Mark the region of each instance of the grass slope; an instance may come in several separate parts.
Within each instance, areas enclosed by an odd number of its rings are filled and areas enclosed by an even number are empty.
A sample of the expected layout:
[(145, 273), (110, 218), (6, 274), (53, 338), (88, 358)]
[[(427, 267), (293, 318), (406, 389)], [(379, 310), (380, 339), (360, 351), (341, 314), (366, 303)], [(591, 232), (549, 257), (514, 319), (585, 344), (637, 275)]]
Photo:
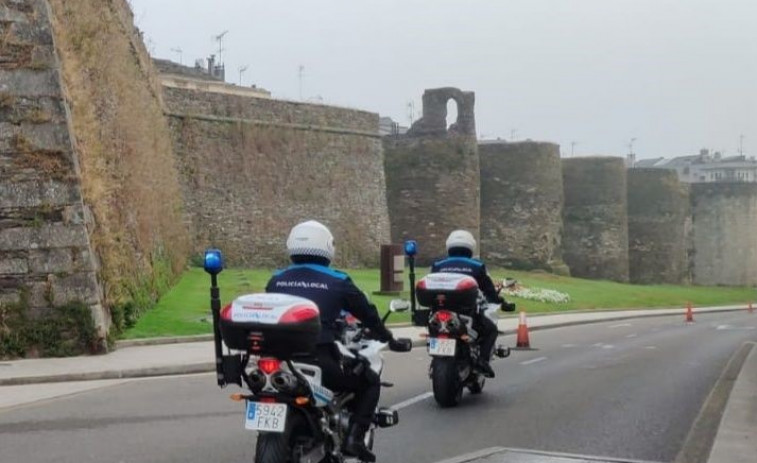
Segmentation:
[[(665, 285), (641, 286), (602, 281), (594, 281), (563, 277), (550, 274), (495, 269), (490, 272), (495, 280), (507, 277), (516, 279), (525, 286), (552, 289), (567, 293), (571, 296), (571, 301), (563, 304), (544, 303), (512, 298), (519, 308), (532, 313), (561, 311), (579, 309), (612, 308), (682, 307), (689, 301), (698, 306), (744, 303), (755, 299), (755, 288), (698, 287)], [(139, 319), (135, 326), (125, 332), (123, 338), (137, 338), (210, 333), (209, 312), (209, 278), (201, 269), (193, 268), (185, 272), (178, 284), (161, 299), (156, 306)], [(267, 270), (227, 269), (219, 277), (223, 305), (227, 303), (237, 295), (262, 291), (272, 272)], [(382, 312), (386, 310), (392, 297), (372, 295), (379, 287), (379, 272), (373, 268), (348, 271), (356, 284), (365, 291)], [(408, 314), (393, 316), (392, 321), (408, 321)], [(420, 277), (427, 269), (423, 269), (419, 274)]]

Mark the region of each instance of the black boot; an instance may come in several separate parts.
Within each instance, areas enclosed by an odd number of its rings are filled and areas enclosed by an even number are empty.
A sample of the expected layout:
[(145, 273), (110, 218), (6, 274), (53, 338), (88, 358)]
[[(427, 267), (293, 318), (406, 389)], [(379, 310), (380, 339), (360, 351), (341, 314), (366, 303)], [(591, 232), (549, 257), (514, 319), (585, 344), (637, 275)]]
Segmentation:
[(362, 462), (367, 462), (372, 463), (376, 461), (375, 455), (369, 450), (365, 444), (365, 436), (369, 428), (369, 425), (358, 422), (352, 422), (348, 435), (344, 445), (344, 450), (345, 454), (356, 457)]

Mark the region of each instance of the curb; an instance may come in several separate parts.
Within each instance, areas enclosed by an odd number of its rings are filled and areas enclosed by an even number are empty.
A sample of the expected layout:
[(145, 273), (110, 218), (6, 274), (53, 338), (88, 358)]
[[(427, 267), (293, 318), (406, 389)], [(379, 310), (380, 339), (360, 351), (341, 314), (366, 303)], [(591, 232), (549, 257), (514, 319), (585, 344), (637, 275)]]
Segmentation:
[(86, 381), (150, 377), (171, 376), (201, 373), (210, 372), (215, 370), (215, 362), (204, 362), (195, 364), (172, 366), (103, 371), (82, 373), (12, 378), (0, 379), (0, 386), (13, 386), (35, 384), (65, 382)]
[[(215, 371), (215, 362), (205, 362), (187, 365), (176, 365), (161, 367), (141, 368), (125, 370), (114, 370), (95, 372), (40, 376), (32, 376), (0, 379), (0, 386), (22, 385), (46, 383), (135, 378), (180, 375), (202, 373)], [(633, 315), (621, 315), (614, 317), (592, 320), (581, 320), (558, 323), (542, 326), (529, 327), (529, 332), (536, 331), (623, 320), (654, 317), (674, 316), (678, 314), (664, 313), (645, 313)], [(696, 310), (696, 313), (734, 312), (745, 310), (744, 308), (709, 308)], [(425, 347), (427, 341), (423, 338), (413, 339), (413, 348)], [(517, 329), (499, 330), (499, 336), (513, 335), (517, 333)], [(200, 337), (207, 338), (202, 340), (213, 340), (212, 335), (182, 337), (198, 341)], [(164, 342), (159, 344), (168, 344), (193, 341), (174, 341), (169, 343)], [(411, 326), (409, 323), (405, 325), (391, 325), (395, 327)], [(152, 345), (150, 344), (134, 344), (130, 346), (141, 345)]]

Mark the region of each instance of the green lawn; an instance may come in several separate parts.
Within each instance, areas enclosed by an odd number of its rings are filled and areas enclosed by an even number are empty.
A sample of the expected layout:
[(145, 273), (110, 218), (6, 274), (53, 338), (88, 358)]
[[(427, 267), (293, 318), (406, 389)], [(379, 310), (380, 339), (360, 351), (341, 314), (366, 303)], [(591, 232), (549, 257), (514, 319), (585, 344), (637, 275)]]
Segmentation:
[[(694, 287), (666, 285), (640, 286), (601, 281), (594, 281), (563, 277), (544, 273), (514, 271), (494, 268), (491, 272), (494, 279), (514, 278), (526, 286), (552, 289), (570, 294), (571, 302), (561, 304), (537, 302), (513, 298), (519, 308), (531, 313), (561, 311), (578, 309), (613, 308), (682, 307), (689, 301), (698, 306), (746, 303), (755, 299), (755, 288)], [(202, 334), (211, 332), (209, 305), (209, 277), (200, 268), (192, 268), (185, 273), (177, 284), (149, 311), (131, 328), (124, 333), (123, 337), (128, 339), (149, 337)], [(272, 272), (267, 270), (226, 269), (219, 277), (223, 305), (227, 303), (237, 295), (262, 291)], [(361, 269), (348, 272), (359, 287), (365, 291), (382, 312), (386, 310), (392, 297), (372, 295), (379, 288), (379, 272), (375, 269)], [(409, 314), (398, 314), (389, 319), (394, 322), (407, 321)]]

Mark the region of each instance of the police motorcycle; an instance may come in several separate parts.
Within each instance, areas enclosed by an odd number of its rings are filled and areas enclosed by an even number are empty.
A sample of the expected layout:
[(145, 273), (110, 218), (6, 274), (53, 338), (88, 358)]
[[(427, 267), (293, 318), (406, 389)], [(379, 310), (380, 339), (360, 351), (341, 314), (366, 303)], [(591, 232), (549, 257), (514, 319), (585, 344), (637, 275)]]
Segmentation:
[[(235, 384), (250, 391), (231, 394), (230, 398), (245, 405), (244, 427), (258, 433), (254, 463), (342, 463), (352, 458), (342, 454), (342, 444), (348, 432), (353, 394), (333, 392), (322, 385), (320, 368), (312, 363), (312, 356), (321, 327), (318, 307), (309, 300), (295, 296), (273, 293), (248, 294), (238, 297), (230, 304), (221, 309), (217, 275), (223, 270), (223, 259), (219, 250), (206, 250), (204, 268), (211, 276), (211, 307), (213, 318), (217, 381), (220, 387)], [(353, 320), (345, 322), (337, 346), (351, 368), (368, 367), (380, 376), (383, 368), (382, 350), (388, 345), (372, 338), (370, 333)], [(392, 409), (380, 407), (366, 436), (366, 447), (372, 448), (375, 428), (395, 426), (398, 422), (398, 413)], [(407, 310), (410, 306), (404, 301), (392, 301), (383, 323), (391, 313)], [(404, 352), (412, 348), (410, 339), (400, 340), (396, 343)], [(223, 343), (229, 351), (224, 355)]]
[[(417, 242), (410, 240), (403, 245), (410, 265), (410, 274), (411, 302), (415, 324), (428, 326), (427, 348), (432, 359), (429, 372), (432, 383), (433, 394), (436, 401), (441, 407), (452, 407), (458, 405), (466, 387), (473, 395), (482, 393), (486, 379), (477, 368), (480, 352), (479, 333), (473, 328), (475, 311), (480, 311), (497, 325), (497, 311), (501, 308), (507, 311), (515, 310), (515, 304), (501, 305), (488, 303), (480, 290), (475, 279), (467, 275), (452, 273), (432, 273), (419, 280), (415, 286), (414, 256), (417, 252)], [(502, 346), (496, 346), (494, 353), (495, 357), (504, 358), (510, 356), (510, 349)], [(415, 310), (415, 302), (428, 310)]]
[[(496, 324), (500, 305), (487, 303), (479, 289), (475, 279), (467, 275), (451, 273), (434, 273), (426, 276), (419, 281), (416, 287), (416, 293), (419, 304), (430, 308), (427, 343), (428, 351), (431, 356), (430, 374), (434, 398), (441, 407), (451, 407), (459, 404), (465, 387), (473, 394), (480, 394), (483, 390), (486, 379), (476, 366), (481, 354), (478, 332), (474, 328), (474, 312), (480, 310)], [(509, 347), (497, 346), (494, 355), (502, 359), (510, 355)]]

